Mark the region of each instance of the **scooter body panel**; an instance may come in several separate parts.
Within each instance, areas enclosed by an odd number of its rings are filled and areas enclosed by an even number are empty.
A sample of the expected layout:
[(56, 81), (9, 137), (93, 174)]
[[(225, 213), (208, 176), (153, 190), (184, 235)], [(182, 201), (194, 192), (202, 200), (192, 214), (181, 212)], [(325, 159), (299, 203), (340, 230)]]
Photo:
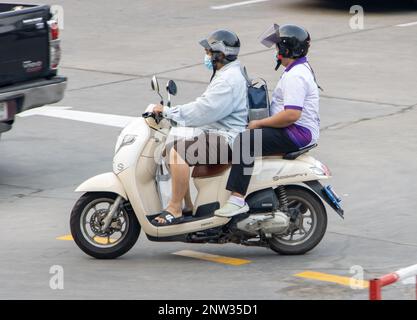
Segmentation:
[(323, 165), (317, 160), (311, 156), (306, 155), (302, 155), (294, 160), (286, 160), (279, 156), (271, 157), (257, 158), (254, 165), (253, 173), (247, 194), (252, 192), (271, 187), (274, 188), (280, 185), (284, 185), (301, 183), (308, 181), (328, 179), (329, 177), (322, 169)]
[[(151, 136), (152, 132), (150, 127), (146, 123), (144, 118), (140, 117), (133, 121), (123, 129), (118, 138), (115, 149), (115, 154), (113, 160), (113, 171), (117, 176), (122, 172), (127, 169), (135, 166), (142, 151), (145, 146), (149, 140)], [(130, 140), (126, 139), (130, 137)]]
[[(169, 127), (158, 126), (141, 117), (132, 121), (127, 127), (123, 129), (117, 141), (113, 163), (113, 173), (107, 173), (88, 180), (79, 187), (76, 191), (105, 191), (114, 192), (129, 200), (145, 233), (152, 237), (167, 237), (196, 232), (224, 225), (229, 222), (230, 218), (213, 216), (176, 225), (157, 227), (151, 224), (147, 216), (156, 214), (162, 210), (157, 184), (155, 178), (157, 169), (169, 130)], [(295, 160), (285, 160), (279, 157), (256, 158), (255, 166), (248, 193), (267, 188), (274, 188), (278, 185), (300, 183), (306, 181), (328, 179), (326, 175), (316, 174), (321, 164), (311, 156), (303, 155)], [(230, 169), (217, 176), (193, 179), (198, 192), (195, 204), (195, 208), (205, 204), (216, 202), (221, 206), (226, 202), (230, 194), (226, 187)]]
[(87, 180), (77, 187), (75, 191), (78, 192), (110, 192), (115, 193), (121, 196), (125, 199), (127, 199), (127, 195), (123, 186), (121, 182), (117, 176), (112, 172), (108, 172), (93, 177)]

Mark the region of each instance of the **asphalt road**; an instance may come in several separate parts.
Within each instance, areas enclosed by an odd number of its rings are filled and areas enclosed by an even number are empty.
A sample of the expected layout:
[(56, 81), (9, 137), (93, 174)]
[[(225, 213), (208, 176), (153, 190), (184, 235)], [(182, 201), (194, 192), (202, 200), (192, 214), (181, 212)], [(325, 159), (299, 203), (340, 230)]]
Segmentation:
[[(69, 77), (69, 85), (65, 99), (56, 106), (69, 106), (75, 110), (133, 116), (140, 115), (148, 103), (157, 102), (157, 97), (150, 89), (150, 75), (157, 74), (162, 82), (174, 78), (179, 91), (173, 102), (187, 102), (203, 92), (211, 75), (203, 67), (203, 52), (197, 42), (216, 28), (229, 28), (238, 34), (242, 42), (241, 59), (251, 75), (265, 78), (272, 90), (281, 74), (274, 71), (273, 53), (259, 44), (256, 37), (273, 22), (302, 24), (313, 35), (310, 59), (324, 92), (321, 96), (322, 131), (319, 147), (311, 153), (331, 168), (334, 176), (332, 183), (344, 200), (346, 219), (342, 220), (329, 210), (328, 232), (320, 245), (308, 254), (294, 257), (280, 256), (266, 249), (241, 247), (236, 245), (193, 245), (178, 243), (151, 243), (142, 235), (136, 245), (128, 254), (114, 261), (98, 261), (87, 256), (71, 241), (56, 239), (69, 234), (69, 213), (79, 195), (72, 191), (85, 179), (111, 169), (114, 144), (120, 129), (111, 127), (42, 116), (18, 118), (12, 131), (3, 135), (0, 144), (0, 298), (105, 299), (186, 299), (207, 298), (230, 299), (367, 299), (367, 290), (354, 290), (346, 285), (295, 276), (301, 272), (310, 271), (325, 273), (331, 282), (335, 276), (350, 277), (351, 266), (362, 266), (366, 280), (417, 262), (417, 183), (415, 177), (417, 170), (417, 71), (415, 55), (417, 51), (417, 24), (397, 26), (417, 21), (417, 9), (408, 3), (389, 1), (385, 4), (364, 3), (365, 17), (363, 30), (352, 30), (349, 26), (351, 3), (344, 1), (274, 0), (216, 10), (210, 7), (233, 3), (233, 0), (198, 1), (126, 0), (113, 1), (105, 0), (41, 1), (63, 5), (65, 15), (62, 34), (63, 58), (60, 73)], [(246, 260), (250, 262), (238, 266), (172, 254), (182, 250), (189, 250)], [(399, 284), (384, 290), (384, 298), (413, 299), (413, 284)], [(50, 289), (50, 268), (54, 265), (62, 266), (64, 271), (64, 290)]]

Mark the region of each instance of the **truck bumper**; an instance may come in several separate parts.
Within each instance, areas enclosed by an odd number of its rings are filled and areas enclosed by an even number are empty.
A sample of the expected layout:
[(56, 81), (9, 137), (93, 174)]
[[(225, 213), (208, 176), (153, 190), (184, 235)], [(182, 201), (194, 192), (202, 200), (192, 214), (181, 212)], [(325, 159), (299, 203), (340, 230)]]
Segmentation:
[(0, 88), (0, 101), (5, 101), (16, 98), (23, 98), (22, 103), (17, 113), (33, 108), (42, 106), (47, 104), (51, 104), (59, 101), (63, 98), (67, 83), (67, 78), (62, 76), (57, 76), (50, 79), (46, 79), (36, 80)]
[(0, 134), (4, 132), (9, 131), (11, 129), (12, 125), (8, 123), (0, 122)]
[(49, 104), (55, 103), (63, 99), (67, 83), (67, 78), (62, 76), (56, 76), (50, 79), (45, 79), (35, 80), (0, 88), (0, 102), (13, 101), (14, 107), (9, 110), (9, 118), (4, 121), (0, 121), (0, 133), (10, 130), (15, 114), (34, 108)]

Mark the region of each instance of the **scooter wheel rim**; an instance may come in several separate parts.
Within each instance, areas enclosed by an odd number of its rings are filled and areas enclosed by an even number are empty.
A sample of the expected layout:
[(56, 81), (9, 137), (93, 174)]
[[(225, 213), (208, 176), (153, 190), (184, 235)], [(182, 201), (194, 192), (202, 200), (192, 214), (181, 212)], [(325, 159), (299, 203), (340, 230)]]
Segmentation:
[[(88, 214), (94, 209), (97, 213), (97, 205), (105, 203), (109, 204), (107, 211), (114, 202), (114, 199), (108, 198), (98, 198), (100, 199), (95, 199), (86, 205), (82, 212), (80, 216), (80, 228), (82, 235), (87, 242), (96, 247), (101, 248), (111, 248), (119, 244), (125, 238), (129, 228), (129, 217), (126, 211), (122, 208), (118, 214), (119, 218), (121, 212), (124, 220), (124, 228), (122, 225), (123, 232), (118, 231), (104, 236), (95, 233), (91, 227), (91, 215)], [(121, 233), (120, 237), (116, 239), (116, 237), (111, 237), (115, 233)], [(90, 225), (90, 235), (86, 227), (87, 225)]]
[[(301, 222), (304, 227), (304, 218), (311, 218), (311, 226), (306, 233), (306, 235), (295, 241), (293, 240), (286, 240), (281, 236), (274, 236), (274, 240), (282, 244), (293, 246), (301, 245), (310, 239), (314, 233), (317, 227), (317, 214), (313, 206), (307, 201), (300, 197), (295, 196), (291, 196), (289, 200), (289, 206), (293, 202), (297, 202), (307, 207), (307, 211), (304, 213), (300, 213), (302, 218)], [(309, 212), (309, 215), (304, 215)]]

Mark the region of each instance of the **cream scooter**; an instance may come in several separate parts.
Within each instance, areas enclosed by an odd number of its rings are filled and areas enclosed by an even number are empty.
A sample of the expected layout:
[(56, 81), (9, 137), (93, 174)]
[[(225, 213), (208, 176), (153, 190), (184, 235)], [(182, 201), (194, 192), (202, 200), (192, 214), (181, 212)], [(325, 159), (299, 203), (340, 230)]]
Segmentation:
[[(330, 186), (323, 187), (319, 181), (329, 179), (331, 175), (327, 167), (306, 153), (314, 146), (293, 153), (256, 159), (254, 171), (246, 198), (251, 211), (231, 218), (215, 216), (213, 212), (224, 204), (231, 193), (225, 189), (230, 169), (230, 164), (216, 165), (196, 165), (192, 173), (193, 182), (197, 190), (193, 214), (187, 217), (179, 224), (156, 227), (151, 222), (163, 208), (160, 189), (161, 181), (167, 178), (159, 161), (164, 146), (172, 127), (171, 122), (152, 113), (152, 104), (145, 113), (124, 128), (117, 140), (113, 164), (113, 171), (95, 176), (81, 184), (75, 191), (84, 193), (75, 204), (71, 214), (71, 233), (77, 245), (88, 255), (101, 259), (110, 259), (118, 257), (130, 250), (136, 242), (142, 229), (150, 241), (176, 241), (192, 243), (234, 243), (251, 246), (260, 246), (269, 248), (281, 254), (303, 254), (314, 248), (321, 240), (325, 233), (327, 225), (327, 215), (323, 200), (343, 218), (343, 212), (339, 199)], [(170, 80), (167, 85), (169, 107), (171, 95), (176, 95), (176, 84)], [(153, 77), (152, 88), (161, 96), (157, 79)]]

